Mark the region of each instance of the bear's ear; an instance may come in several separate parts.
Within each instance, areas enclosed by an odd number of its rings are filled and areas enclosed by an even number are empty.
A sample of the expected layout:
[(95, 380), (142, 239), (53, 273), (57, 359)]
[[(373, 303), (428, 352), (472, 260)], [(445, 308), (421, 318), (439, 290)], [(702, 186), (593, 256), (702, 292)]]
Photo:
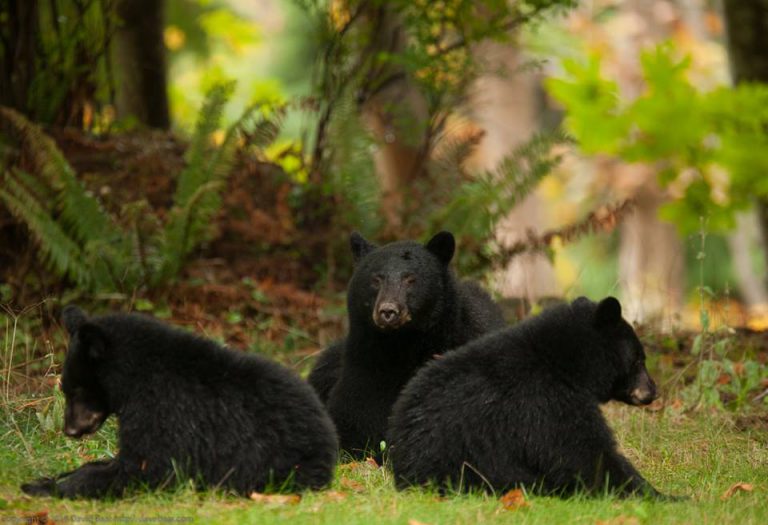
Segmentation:
[(376, 248), (376, 245), (367, 241), (359, 232), (355, 231), (350, 234), (350, 243), (351, 251), (353, 255), (353, 259), (355, 263), (359, 262), (363, 257)]
[(90, 322), (85, 322), (80, 327), (77, 334), (81, 350), (86, 352), (91, 359), (98, 360), (105, 358), (107, 355), (107, 341), (104, 332), (96, 325)]
[(447, 231), (441, 231), (432, 237), (426, 244), (426, 249), (435, 255), (443, 264), (448, 265), (452, 259), (455, 251), (455, 239), (453, 234)]
[(615, 326), (622, 318), (621, 305), (617, 299), (609, 296), (598, 303), (594, 316), (594, 323), (596, 327), (606, 327)]
[(83, 323), (87, 322), (87, 316), (85, 312), (75, 305), (68, 305), (63, 310), (61, 319), (70, 336), (74, 335), (76, 333)]

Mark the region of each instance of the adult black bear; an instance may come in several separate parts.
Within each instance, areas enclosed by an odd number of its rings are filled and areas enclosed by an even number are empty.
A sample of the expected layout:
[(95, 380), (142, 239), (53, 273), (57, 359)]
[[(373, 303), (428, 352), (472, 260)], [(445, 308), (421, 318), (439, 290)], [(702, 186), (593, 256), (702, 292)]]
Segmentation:
[(79, 309), (70, 305), (64, 310), (63, 321), (71, 337), (60, 384), (66, 398), (65, 433), (72, 438), (95, 432), (111, 413), (119, 417), (119, 454), (112, 460), (89, 463), (69, 473), (24, 484), (21, 489), (28, 494), (67, 497), (120, 497), (128, 487), (158, 488), (174, 481), (177, 472), (201, 482), (200, 487), (223, 487), (244, 495), (253, 491), (317, 489), (326, 486), (332, 479), (337, 456), (337, 441), (333, 424), (312, 389), (286, 368), (259, 357), (228, 350), (211, 341), (169, 327), (148, 317), (132, 314), (118, 314), (89, 318)]
[(308, 380), (326, 402), (339, 434), (340, 447), (356, 457), (370, 451), (378, 452), (380, 442), (384, 439), (391, 408), (402, 388), (418, 368), (434, 356), (461, 345), (491, 330), (504, 326), (501, 310), (477, 284), (470, 282), (458, 282), (449, 266), (455, 250), (455, 239), (448, 231), (437, 234), (425, 245), (412, 241), (399, 241), (380, 247), (371, 244), (356, 232), (351, 235), (350, 242), (356, 268), (349, 285), (347, 301), (349, 321), (349, 332), (345, 339), (330, 346), (320, 357)]
[(404, 389), (393, 410), (389, 436), (389, 455), (398, 487), (433, 484), (441, 489), (505, 491), (522, 485), (540, 493), (568, 495), (578, 490), (596, 492), (607, 488), (622, 495), (636, 494), (661, 496), (616, 449), (613, 436), (598, 406), (612, 399), (635, 405), (649, 404), (656, 396), (656, 388), (646, 369), (644, 349), (630, 325), (622, 319), (620, 302), (610, 296), (597, 304), (583, 297), (547, 310), (508, 329), (478, 339), (423, 368)]

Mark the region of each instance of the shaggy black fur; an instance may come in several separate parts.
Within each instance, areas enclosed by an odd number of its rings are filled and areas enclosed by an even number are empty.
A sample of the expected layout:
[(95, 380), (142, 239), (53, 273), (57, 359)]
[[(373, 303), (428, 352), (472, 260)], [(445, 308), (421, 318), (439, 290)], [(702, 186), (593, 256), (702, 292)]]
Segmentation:
[(345, 339), (332, 345), (322, 354), (308, 380), (327, 404), (338, 431), (341, 447), (353, 456), (359, 457), (371, 451), (378, 455), (380, 441), (384, 440), (387, 422), (391, 408), (402, 388), (418, 368), (434, 356), (461, 345), (491, 330), (504, 326), (501, 310), (476, 283), (457, 281), (449, 266), (455, 250), (455, 240), (449, 232), (440, 232), (425, 245), (410, 241), (399, 241), (380, 247), (373, 246), (357, 233), (353, 233), (350, 240), (356, 267), (348, 288), (349, 333)]
[(62, 318), (71, 338), (62, 376), (62, 389), (66, 398), (65, 433), (73, 438), (95, 432), (111, 413), (119, 418), (119, 454), (112, 460), (89, 463), (74, 471), (21, 486), (27, 494), (67, 497), (120, 497), (127, 488), (141, 486), (153, 489), (172, 484), (178, 473), (198, 481), (200, 487), (223, 487), (244, 495), (253, 491), (314, 489), (326, 486), (332, 479), (337, 457), (337, 440), (332, 423), (312, 389), (289, 370), (263, 358), (226, 349), (213, 342), (167, 326), (148, 317), (132, 314), (117, 314), (89, 319), (78, 307), (67, 307)]
[(652, 402), (657, 390), (645, 367), (645, 353), (631, 326), (622, 319), (619, 301), (609, 297), (598, 304), (581, 297), (572, 303), (553, 307), (538, 316), (472, 342), (425, 366), (404, 389), (393, 410), (389, 436), (390, 458), (398, 487), (433, 484), (442, 489), (468, 490), (481, 488), (498, 492), (521, 486), (543, 493), (567, 495), (579, 490), (593, 492), (608, 489), (623, 495), (638, 494), (661, 496), (616, 449), (614, 439), (598, 405), (614, 399), (638, 406)]

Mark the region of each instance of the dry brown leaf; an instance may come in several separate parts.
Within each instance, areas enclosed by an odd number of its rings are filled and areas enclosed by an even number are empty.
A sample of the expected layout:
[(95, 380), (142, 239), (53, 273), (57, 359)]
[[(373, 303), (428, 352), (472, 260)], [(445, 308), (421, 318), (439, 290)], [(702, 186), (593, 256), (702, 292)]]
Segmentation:
[(369, 456), (364, 462), (351, 462), (340, 465), (340, 470), (345, 471), (372, 470), (378, 469), (379, 466), (375, 459)]
[(255, 492), (250, 494), (249, 498), (257, 503), (279, 505), (294, 505), (299, 503), (301, 499), (301, 496), (297, 494), (266, 494)]
[(48, 510), (42, 510), (44, 511), (35, 512), (31, 514), (25, 514), (22, 519), (25, 520), (22, 522), (31, 525), (55, 525), (55, 521), (49, 518), (48, 514)]
[(731, 381), (731, 377), (730, 375), (726, 373), (721, 373), (717, 380), (717, 383), (721, 385), (729, 384)]
[(348, 494), (344, 492), (338, 491), (326, 491), (322, 494), (326, 500), (336, 502), (345, 500), (348, 496)]
[(408, 525), (430, 525), (425, 522), (423, 522), (412, 518), (408, 520)]
[(751, 492), (754, 488), (752, 484), (743, 482), (739, 482), (732, 485), (725, 491), (721, 497), (721, 500), (726, 500), (732, 497), (735, 493), (740, 492)]
[(674, 409), (678, 409), (683, 408), (684, 404), (682, 400), (678, 398), (675, 398), (669, 405), (670, 407)]
[(525, 495), (521, 489), (513, 489), (504, 494), (500, 499), (502, 505), (505, 510), (516, 510), (530, 506), (529, 502), (525, 501)]
[(597, 520), (594, 525), (639, 525), (639, 519), (634, 516), (625, 516), (621, 515), (616, 517), (605, 520)]
[(355, 492), (363, 492), (366, 490), (363, 484), (359, 482), (346, 477), (342, 477), (340, 481), (342, 488)]

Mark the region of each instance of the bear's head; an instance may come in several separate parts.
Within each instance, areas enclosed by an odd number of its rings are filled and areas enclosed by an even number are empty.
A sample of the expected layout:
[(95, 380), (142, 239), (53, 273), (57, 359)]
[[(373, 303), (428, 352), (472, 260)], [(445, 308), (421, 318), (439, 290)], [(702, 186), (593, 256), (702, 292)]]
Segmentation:
[(90, 321), (84, 312), (75, 306), (70, 305), (65, 308), (62, 315), (62, 321), (70, 336), (70, 342), (64, 364), (61, 380), (61, 387), (66, 400), (64, 431), (67, 436), (78, 437), (96, 432), (110, 414), (107, 394), (100, 380), (99, 369), (107, 359), (108, 340), (102, 329), (96, 324)]
[(348, 308), (351, 322), (371, 325), (380, 331), (389, 332), (427, 326), (442, 313), (443, 299), (450, 281), (449, 264), (455, 252), (455, 240), (451, 233), (443, 231), (432, 237), (425, 245), (412, 241), (399, 241), (379, 247), (371, 243), (356, 232), (351, 233), (350, 244), (356, 268), (350, 283), (348, 294)]
[(643, 347), (631, 325), (623, 319), (620, 302), (613, 297), (608, 297), (597, 303), (582, 297), (573, 302), (587, 311), (592, 329), (596, 334), (605, 357), (604, 361), (610, 369), (600, 371), (610, 375), (610, 384), (607, 384), (602, 401), (615, 400), (632, 405), (647, 405), (657, 398), (657, 389), (645, 366), (646, 357)]

